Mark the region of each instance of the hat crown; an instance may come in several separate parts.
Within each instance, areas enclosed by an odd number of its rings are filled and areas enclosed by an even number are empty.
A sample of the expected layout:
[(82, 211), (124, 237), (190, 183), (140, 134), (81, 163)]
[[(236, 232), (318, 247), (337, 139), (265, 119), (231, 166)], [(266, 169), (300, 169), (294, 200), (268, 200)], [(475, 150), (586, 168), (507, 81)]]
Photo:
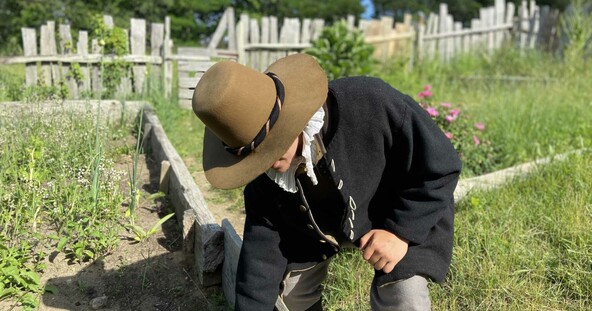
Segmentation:
[(211, 129), (217, 137), (230, 147), (237, 147), (249, 144), (265, 124), (269, 117), (275, 103), (276, 93), (275, 85), (272, 79), (266, 75), (255, 70), (238, 64), (232, 61), (224, 61), (213, 65), (200, 80), (193, 95), (193, 110), (206, 126)]

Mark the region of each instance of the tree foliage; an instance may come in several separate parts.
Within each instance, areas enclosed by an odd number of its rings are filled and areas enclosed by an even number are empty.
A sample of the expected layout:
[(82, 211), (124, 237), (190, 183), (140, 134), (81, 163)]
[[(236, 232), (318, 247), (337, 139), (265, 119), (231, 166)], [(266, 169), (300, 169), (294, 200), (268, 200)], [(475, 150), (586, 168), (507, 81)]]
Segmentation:
[[(389, 0), (372, 0), (375, 8), (375, 18), (383, 15), (394, 16), (401, 19), (404, 13), (416, 13), (421, 11), (425, 13), (434, 12), (438, 12), (440, 3), (447, 3), (449, 13), (453, 16), (455, 20), (469, 23), (470, 19), (479, 17), (479, 8), (484, 7), (493, 6), (496, 0), (448, 0), (444, 1), (426, 0), (411, 1)], [(570, 0), (536, 0), (538, 6), (548, 5), (554, 8), (564, 9), (569, 4)], [(507, 0), (507, 2), (514, 2), (517, 8), (521, 4), (522, 0)]]

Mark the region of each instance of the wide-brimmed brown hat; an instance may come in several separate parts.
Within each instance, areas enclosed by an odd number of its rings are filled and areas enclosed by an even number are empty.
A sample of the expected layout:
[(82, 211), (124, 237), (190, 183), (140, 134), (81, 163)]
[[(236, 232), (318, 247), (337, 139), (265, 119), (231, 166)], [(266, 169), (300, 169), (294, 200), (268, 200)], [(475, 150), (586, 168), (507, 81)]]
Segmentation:
[(206, 126), (203, 145), (203, 166), (207, 180), (215, 187), (223, 189), (237, 188), (246, 184), (264, 172), (285, 153), (313, 115), (322, 105), (326, 99), (329, 85), (324, 71), (312, 57), (305, 54), (295, 54), (281, 59), (270, 65), (266, 72), (262, 73), (232, 61), (223, 61), (212, 66), (202, 77), (196, 87), (192, 100), (193, 110)]

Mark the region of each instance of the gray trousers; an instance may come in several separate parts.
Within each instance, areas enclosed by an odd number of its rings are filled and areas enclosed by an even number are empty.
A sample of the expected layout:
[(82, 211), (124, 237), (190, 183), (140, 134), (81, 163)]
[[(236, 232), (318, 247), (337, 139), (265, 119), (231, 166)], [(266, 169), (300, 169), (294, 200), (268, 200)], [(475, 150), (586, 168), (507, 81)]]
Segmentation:
[[(431, 310), (431, 303), (426, 279), (421, 276), (415, 276), (408, 279), (390, 283), (378, 287), (375, 279), (371, 286), (370, 302), (371, 310), (377, 311), (412, 310), (423, 310), (421, 311)], [(309, 269), (302, 271), (293, 271), (288, 273), (285, 277), (283, 283), (283, 290), (280, 296), (288, 310), (293, 311), (303, 311), (308, 309), (315, 310), (321, 310), (320, 302), (322, 291), (322, 282), (326, 279), (330, 258)]]

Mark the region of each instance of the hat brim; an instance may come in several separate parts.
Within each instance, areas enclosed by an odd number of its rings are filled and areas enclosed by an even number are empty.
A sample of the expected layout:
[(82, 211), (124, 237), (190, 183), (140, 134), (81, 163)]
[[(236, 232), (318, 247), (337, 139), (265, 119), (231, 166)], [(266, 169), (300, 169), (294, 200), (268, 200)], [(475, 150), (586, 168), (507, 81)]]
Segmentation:
[(312, 57), (304, 54), (297, 54), (280, 59), (271, 65), (267, 70), (276, 74), (284, 85), (285, 95), (283, 106), (278, 118), (273, 127), (262, 143), (246, 156), (237, 156), (226, 151), (222, 142), (210, 129), (205, 129), (203, 148), (203, 167), (207, 179), (214, 187), (222, 189), (231, 189), (243, 186), (251, 181), (271, 167), (271, 165), (283, 155), (302, 131), (312, 116), (322, 105), (326, 99), (328, 90), (328, 82), (324, 71)]

